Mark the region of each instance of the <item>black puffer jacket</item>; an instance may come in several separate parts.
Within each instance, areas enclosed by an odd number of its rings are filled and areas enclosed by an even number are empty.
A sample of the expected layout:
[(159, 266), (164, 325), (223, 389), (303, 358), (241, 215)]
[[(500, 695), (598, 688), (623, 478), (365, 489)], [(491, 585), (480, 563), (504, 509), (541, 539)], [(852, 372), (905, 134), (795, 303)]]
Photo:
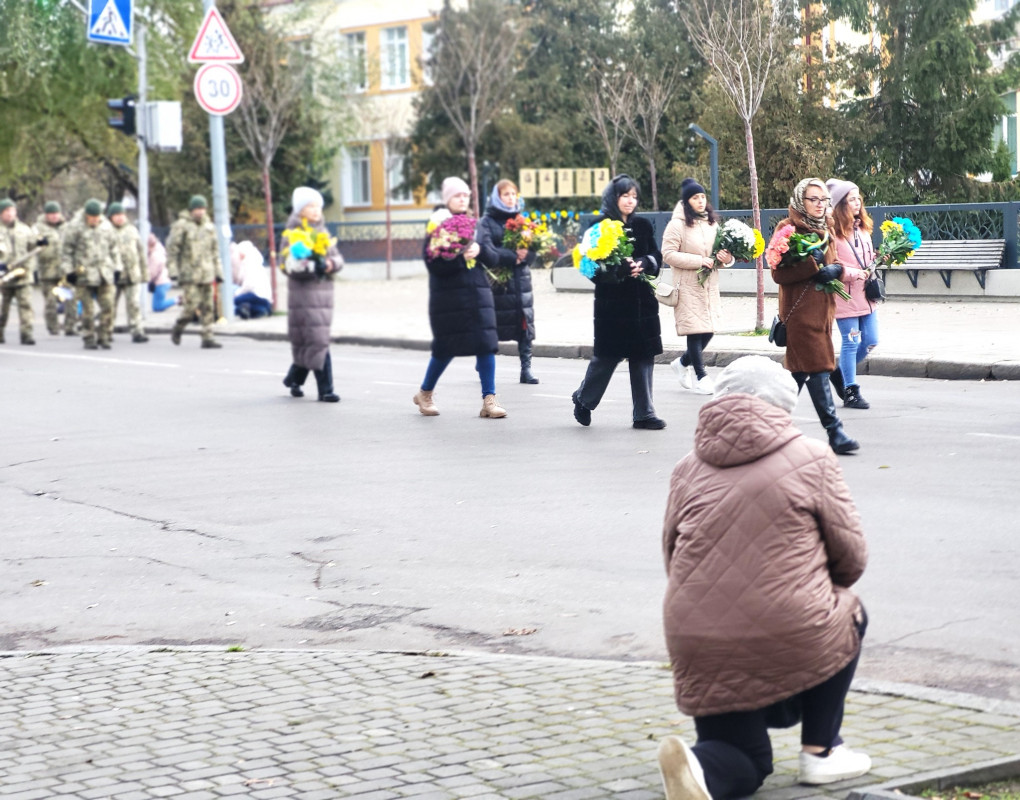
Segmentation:
[[(605, 274), (601, 271), (595, 274), (594, 329), (594, 352), (596, 356), (608, 358), (650, 358), (663, 352), (658, 304), (650, 285), (642, 279)], [(633, 259), (642, 263), (646, 275), (656, 277), (660, 271), (662, 260), (652, 224), (646, 219), (632, 214), (624, 229), (634, 241)], [(606, 217), (599, 215), (593, 224), (597, 224)]]
[(437, 358), (496, 353), (498, 349), (495, 312), (492, 292), (484, 269), (478, 264), (469, 270), (463, 255), (449, 260), (441, 258), (430, 260), (425, 252), (428, 242), (427, 237), (423, 246), (423, 256), (429, 275), (429, 316), (433, 337), (431, 352)]
[(535, 338), (534, 303), (530, 265), (535, 261), (535, 254), (530, 252), (524, 263), (518, 265), (516, 251), (505, 248), (503, 241), (506, 222), (518, 213), (508, 212), (490, 205), (480, 222), (476, 238), (481, 248), (479, 261), (488, 268), (512, 268), (511, 278), (506, 285), (493, 285), (493, 294), (496, 312), (498, 337), (500, 341), (531, 341)]

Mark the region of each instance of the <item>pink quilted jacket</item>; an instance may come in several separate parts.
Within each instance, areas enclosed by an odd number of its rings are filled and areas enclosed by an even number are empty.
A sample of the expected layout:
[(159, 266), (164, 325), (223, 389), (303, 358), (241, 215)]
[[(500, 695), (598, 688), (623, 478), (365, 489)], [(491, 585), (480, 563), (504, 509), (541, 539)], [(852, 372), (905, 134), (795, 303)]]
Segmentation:
[(860, 643), (852, 618), (860, 603), (849, 588), (860, 578), (866, 564), (866, 546), (861, 524), (835, 455), (825, 443), (803, 437), (785, 411), (748, 394), (730, 394), (702, 406), (693, 450), (674, 468), (663, 531), (663, 549), (669, 579), (664, 601), (664, 629), (674, 677), (676, 704), (686, 715), (703, 716), (761, 708), (815, 686), (841, 670), (856, 654)]

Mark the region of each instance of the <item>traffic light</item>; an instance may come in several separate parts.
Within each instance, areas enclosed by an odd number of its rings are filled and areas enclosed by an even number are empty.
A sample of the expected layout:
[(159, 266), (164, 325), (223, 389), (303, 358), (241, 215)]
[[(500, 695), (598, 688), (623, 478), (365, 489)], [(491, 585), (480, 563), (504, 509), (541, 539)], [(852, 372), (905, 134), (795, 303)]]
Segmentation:
[(110, 110), (115, 112), (119, 115), (108, 118), (108, 125), (120, 131), (128, 136), (134, 136), (136, 132), (136, 95), (128, 95), (121, 99), (107, 99), (107, 105)]

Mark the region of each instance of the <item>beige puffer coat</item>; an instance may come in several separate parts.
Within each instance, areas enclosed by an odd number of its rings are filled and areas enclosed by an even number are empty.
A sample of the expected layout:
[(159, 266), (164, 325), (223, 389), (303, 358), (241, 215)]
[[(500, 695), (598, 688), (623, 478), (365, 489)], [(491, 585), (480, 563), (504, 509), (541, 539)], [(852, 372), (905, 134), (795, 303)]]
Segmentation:
[(694, 449), (673, 470), (663, 532), (663, 549), (669, 579), (664, 601), (664, 629), (673, 672), (677, 705), (686, 714), (697, 717), (763, 708), (821, 683), (845, 667), (859, 650), (859, 637), (852, 619), (860, 604), (849, 588), (862, 574), (866, 561), (866, 545), (857, 512), (835, 456), (826, 444), (802, 436), (787, 412), (748, 394), (731, 394), (705, 404), (700, 411)]
[(712, 255), (718, 225), (704, 220), (696, 220), (693, 226), (686, 226), (682, 200), (676, 207), (664, 233), (661, 250), (665, 264), (671, 268), (671, 283), (679, 288), (679, 304), (673, 309), (677, 334), (713, 333), (721, 323), (719, 281), (717, 270), (713, 270), (706, 280), (704, 286), (700, 285), (697, 278), (703, 259)]

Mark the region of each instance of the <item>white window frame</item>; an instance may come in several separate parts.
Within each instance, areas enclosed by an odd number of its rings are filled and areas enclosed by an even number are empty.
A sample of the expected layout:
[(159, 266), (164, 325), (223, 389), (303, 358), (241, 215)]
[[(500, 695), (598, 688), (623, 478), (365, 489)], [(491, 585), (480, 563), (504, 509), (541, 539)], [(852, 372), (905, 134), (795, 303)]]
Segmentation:
[(431, 86), (435, 83), (431, 68), (428, 62), (432, 45), (438, 33), (438, 22), (430, 22), (423, 25), (421, 31), (422, 44), (421, 55), (422, 84), (426, 86)]
[(384, 148), (384, 166), (387, 171), (387, 178), (389, 186), (389, 204), (394, 205), (404, 205), (413, 203), (413, 196), (410, 190), (405, 187), (402, 192), (399, 187), (404, 183), (403, 169), (406, 157), (398, 153), (393, 153), (387, 144)]
[(388, 90), (406, 88), (411, 85), (410, 74), (408, 29), (405, 25), (382, 29), (380, 47), (381, 69), (381, 89)]
[(344, 55), (355, 92), (362, 93), (368, 91), (368, 61), (366, 41), (366, 34), (363, 30), (341, 34), (343, 38)]
[(344, 207), (370, 207), (372, 203), (372, 179), (371, 144), (349, 144), (344, 149), (342, 180), (342, 186)]

